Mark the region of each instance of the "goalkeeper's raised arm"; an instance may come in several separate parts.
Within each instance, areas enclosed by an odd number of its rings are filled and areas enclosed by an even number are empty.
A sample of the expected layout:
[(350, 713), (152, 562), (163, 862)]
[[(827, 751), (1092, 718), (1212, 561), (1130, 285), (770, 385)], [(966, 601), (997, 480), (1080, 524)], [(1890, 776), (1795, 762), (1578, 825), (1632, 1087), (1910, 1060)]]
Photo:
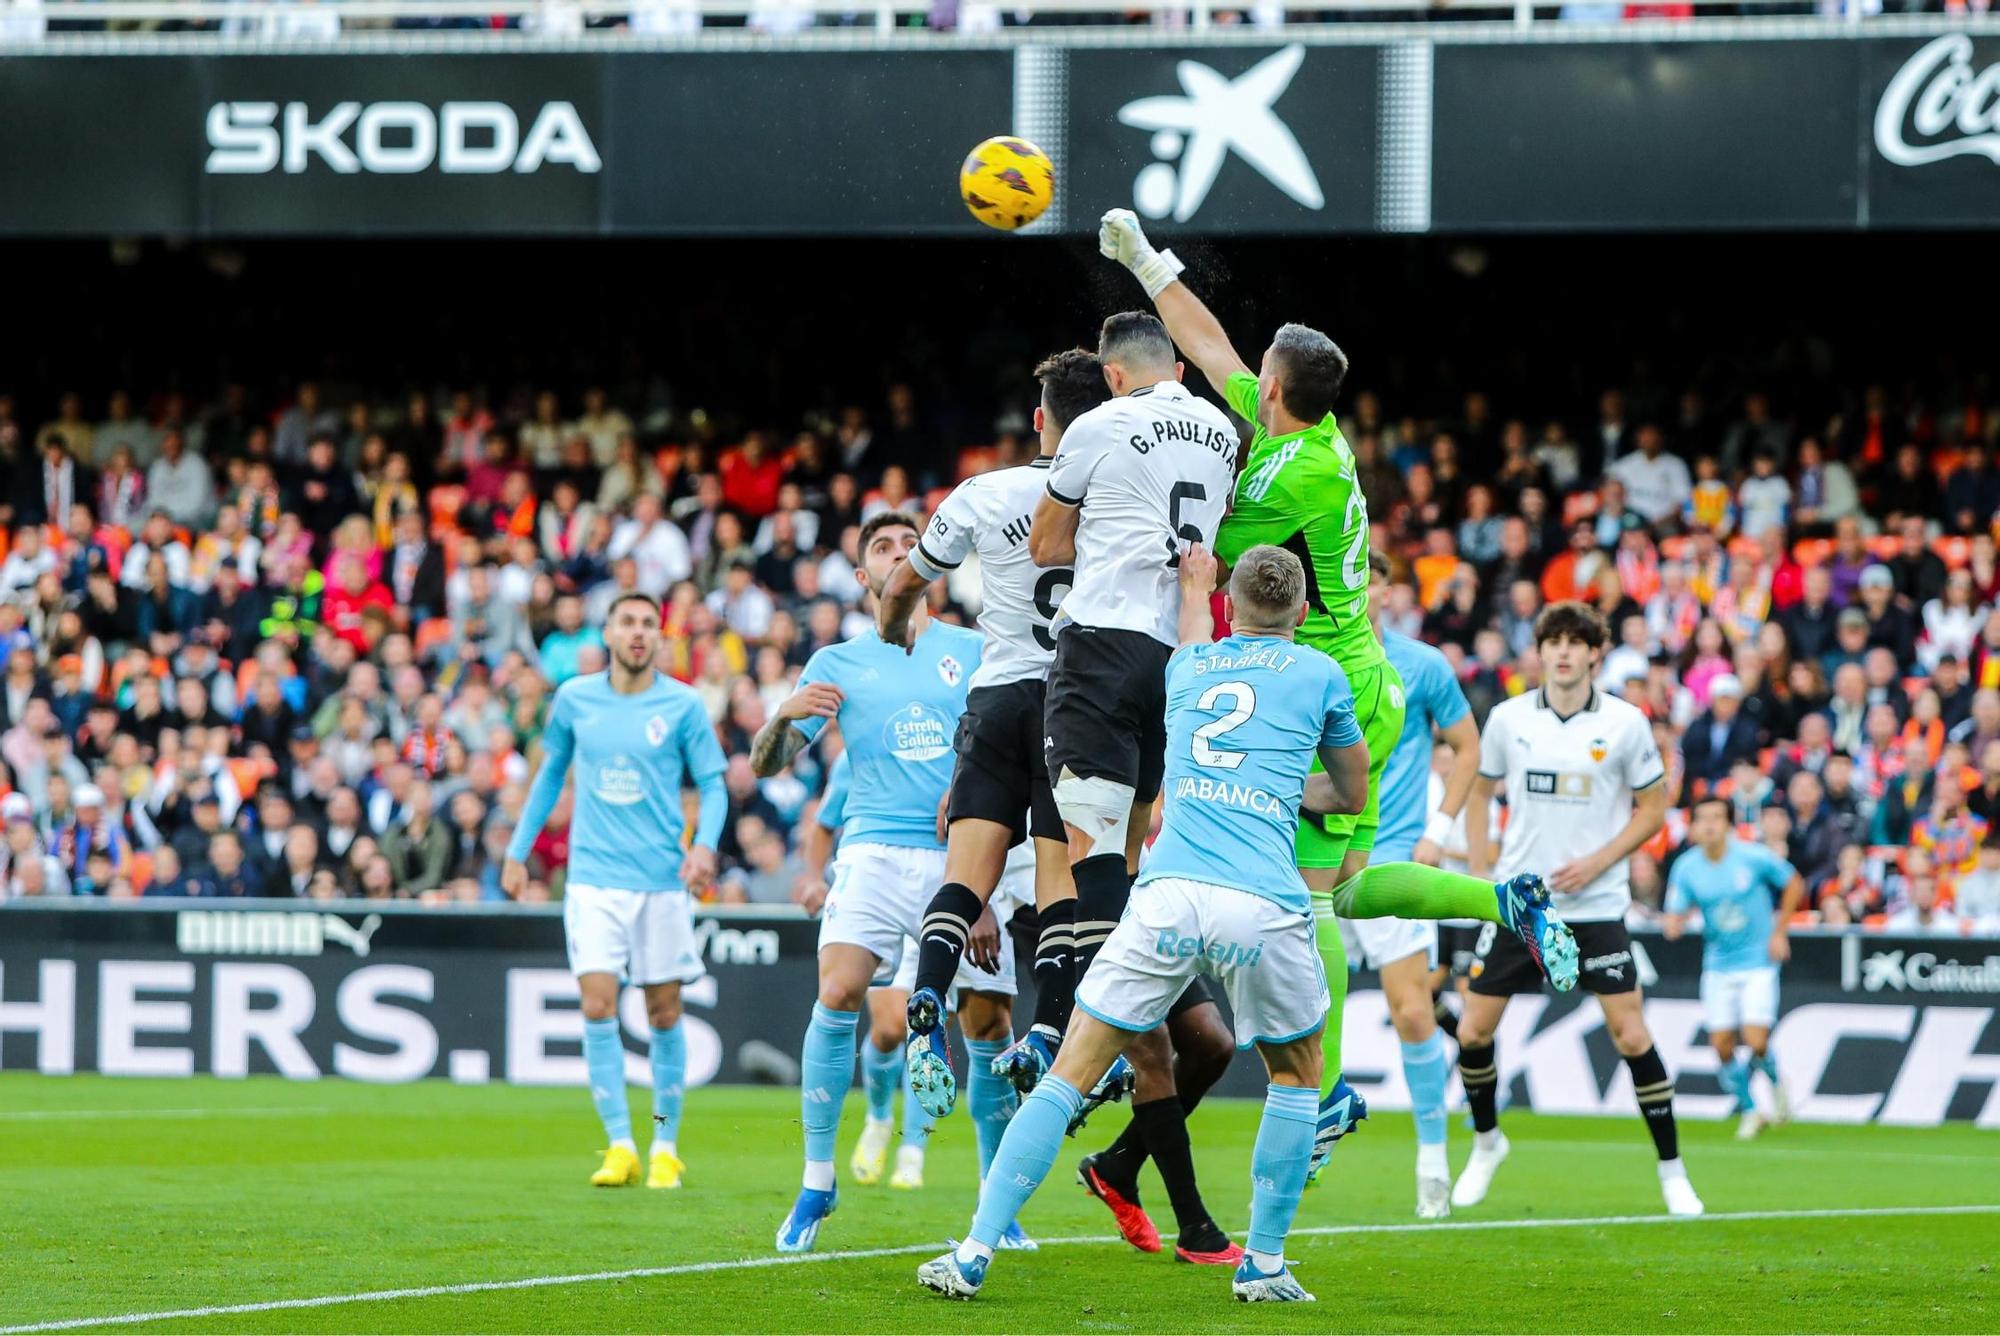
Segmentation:
[(1134, 213), (1127, 209), (1112, 209), (1103, 215), (1100, 228), (1100, 251), (1130, 270), (1151, 299), (1172, 340), (1186, 359), (1195, 363), (1219, 394), (1225, 394), (1229, 376), (1251, 370), (1238, 354), (1219, 323), (1202, 301), (1178, 278), (1184, 267), (1171, 250), (1157, 251), (1147, 239)]

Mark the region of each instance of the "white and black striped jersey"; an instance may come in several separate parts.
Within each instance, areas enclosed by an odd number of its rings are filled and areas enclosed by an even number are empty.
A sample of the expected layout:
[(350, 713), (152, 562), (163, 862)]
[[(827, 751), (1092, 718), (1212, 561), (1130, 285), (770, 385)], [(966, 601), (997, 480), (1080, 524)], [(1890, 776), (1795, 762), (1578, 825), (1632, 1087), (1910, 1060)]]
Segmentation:
[(1028, 464), (977, 475), (959, 484), (937, 508), (909, 559), (914, 570), (925, 579), (934, 580), (961, 565), (969, 553), (978, 556), (982, 604), (978, 622), (985, 639), (981, 662), (970, 681), (970, 689), (1047, 676), (1055, 644), (1051, 623), (1073, 577), (1070, 568), (1041, 568), (1030, 558), (1027, 541), (1034, 511), (1050, 474), (1050, 460), (1042, 456)]
[(1191, 541), (1212, 548), (1233, 488), (1239, 434), (1221, 409), (1174, 381), (1164, 381), (1100, 405), (1079, 416), (1067, 429), (1047, 479), (1047, 493), (1064, 504), (1081, 507), (1076, 540), (1076, 581), (1061, 607), (1062, 618), (1093, 628), (1116, 628), (1142, 632), (1171, 647), (1177, 644), (1179, 554)]

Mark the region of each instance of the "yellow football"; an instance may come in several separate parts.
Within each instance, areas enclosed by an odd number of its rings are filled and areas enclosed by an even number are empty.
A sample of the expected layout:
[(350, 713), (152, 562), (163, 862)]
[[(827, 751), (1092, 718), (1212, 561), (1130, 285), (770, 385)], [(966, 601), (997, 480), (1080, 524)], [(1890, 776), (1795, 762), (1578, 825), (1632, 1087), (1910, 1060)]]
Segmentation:
[(969, 154), (961, 168), (960, 183), (961, 197), (972, 215), (987, 226), (1008, 232), (1033, 222), (1050, 206), (1054, 189), (1054, 167), (1048, 156), (1034, 144), (1016, 136), (1000, 136), (983, 141)]

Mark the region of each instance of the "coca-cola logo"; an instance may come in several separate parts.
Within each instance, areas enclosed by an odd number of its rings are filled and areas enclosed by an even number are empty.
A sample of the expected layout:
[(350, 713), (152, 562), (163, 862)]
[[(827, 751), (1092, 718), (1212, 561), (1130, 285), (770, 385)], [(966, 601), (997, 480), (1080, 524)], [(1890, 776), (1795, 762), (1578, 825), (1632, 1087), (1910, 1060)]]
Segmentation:
[(1877, 149), (1890, 162), (1905, 166), (1923, 165), (1962, 155), (1983, 155), (2000, 165), (2000, 61), (1975, 70), (1972, 38), (1962, 33), (1938, 37), (1913, 54), (1890, 81), (1878, 105), (1873, 128)]

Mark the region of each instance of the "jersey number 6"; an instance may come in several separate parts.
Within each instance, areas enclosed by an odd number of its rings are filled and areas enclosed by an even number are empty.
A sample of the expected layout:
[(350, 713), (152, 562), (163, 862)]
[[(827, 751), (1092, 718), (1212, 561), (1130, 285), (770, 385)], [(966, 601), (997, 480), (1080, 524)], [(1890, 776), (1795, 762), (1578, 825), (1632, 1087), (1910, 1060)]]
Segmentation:
[(1181, 522), (1181, 507), (1184, 500), (1205, 501), (1207, 497), (1205, 485), (1197, 482), (1177, 481), (1170, 490), (1170, 525), (1175, 532), (1167, 538), (1168, 554), (1166, 564), (1170, 569), (1177, 569), (1180, 563), (1182, 544), (1205, 543), (1205, 537), (1195, 524)]

